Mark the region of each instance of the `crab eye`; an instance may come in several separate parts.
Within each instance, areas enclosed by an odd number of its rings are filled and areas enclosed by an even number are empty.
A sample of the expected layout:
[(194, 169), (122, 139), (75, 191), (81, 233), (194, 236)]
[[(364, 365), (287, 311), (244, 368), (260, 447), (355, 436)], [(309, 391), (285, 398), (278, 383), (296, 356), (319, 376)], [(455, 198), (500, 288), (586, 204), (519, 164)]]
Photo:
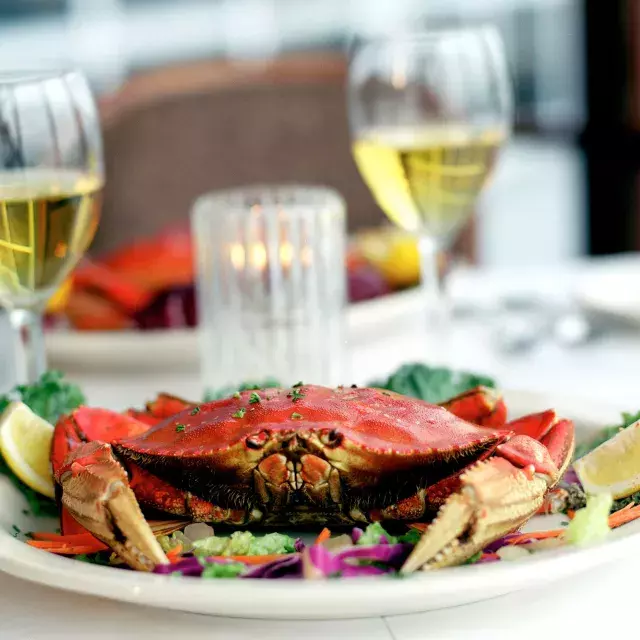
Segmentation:
[(246, 438), (246, 443), (247, 447), (254, 449), (259, 449), (263, 447), (269, 439), (270, 435), (268, 431), (262, 431)]
[(335, 428), (330, 430), (324, 430), (320, 433), (319, 438), (322, 444), (331, 447), (335, 447), (339, 445), (342, 439), (341, 435)]

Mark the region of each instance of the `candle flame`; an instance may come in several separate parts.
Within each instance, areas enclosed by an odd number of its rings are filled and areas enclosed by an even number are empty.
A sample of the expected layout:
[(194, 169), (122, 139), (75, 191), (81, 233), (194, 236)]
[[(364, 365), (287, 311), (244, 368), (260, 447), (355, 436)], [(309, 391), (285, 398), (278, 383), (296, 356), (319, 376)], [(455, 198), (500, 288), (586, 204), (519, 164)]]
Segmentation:
[(230, 246), (230, 259), (233, 266), (236, 270), (240, 270), (244, 269), (245, 265), (245, 252), (244, 247), (240, 244), (234, 244)]
[(286, 268), (290, 267), (293, 261), (294, 255), (293, 246), (287, 242), (282, 245), (280, 249), (280, 261), (282, 266)]
[[(248, 249), (248, 263), (256, 269), (261, 271), (266, 268), (268, 261), (267, 251), (265, 245), (260, 243), (255, 243)], [(229, 255), (232, 266), (239, 271), (244, 269), (247, 263), (247, 252), (242, 244), (238, 243), (230, 244), (229, 251)], [(279, 249), (279, 256), (281, 267), (285, 269), (289, 269), (293, 263), (295, 256), (293, 245), (289, 242), (284, 242)], [(309, 267), (313, 260), (313, 252), (310, 246), (303, 246), (300, 252), (300, 260), (304, 267)]]
[(264, 270), (267, 263), (267, 250), (263, 244), (254, 244), (251, 248), (251, 263), (256, 269), (260, 270)]

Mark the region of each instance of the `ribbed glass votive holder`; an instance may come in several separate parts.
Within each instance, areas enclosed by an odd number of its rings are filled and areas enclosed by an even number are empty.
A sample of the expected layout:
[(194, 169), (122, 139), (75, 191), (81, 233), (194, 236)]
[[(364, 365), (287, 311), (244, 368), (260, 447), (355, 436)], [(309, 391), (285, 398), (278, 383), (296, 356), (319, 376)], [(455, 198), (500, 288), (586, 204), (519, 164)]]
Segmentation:
[(332, 385), (342, 383), (344, 373), (346, 276), (345, 257), (346, 235), (345, 204), (340, 195), (328, 188), (300, 186), (267, 186), (235, 189), (203, 195), (195, 202), (192, 212), (192, 226), (197, 258), (197, 298), (201, 347), (201, 369), (204, 387), (209, 390), (273, 380), (287, 386), (298, 382)]

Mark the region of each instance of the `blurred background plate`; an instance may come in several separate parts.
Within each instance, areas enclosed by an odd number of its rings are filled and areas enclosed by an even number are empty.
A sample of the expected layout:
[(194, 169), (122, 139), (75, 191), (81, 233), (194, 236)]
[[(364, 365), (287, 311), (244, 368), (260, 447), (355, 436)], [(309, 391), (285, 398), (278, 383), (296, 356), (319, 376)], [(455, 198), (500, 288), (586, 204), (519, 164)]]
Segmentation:
[(640, 263), (631, 261), (615, 262), (602, 268), (596, 273), (592, 273), (591, 277), (584, 279), (577, 293), (577, 299), (585, 308), (603, 315), (611, 316), (635, 325), (640, 325)]
[[(175, 329), (142, 331), (138, 330), (122, 331), (78, 331), (52, 330), (46, 334), (47, 355), (50, 367), (64, 370), (75, 369), (120, 369), (145, 371), (167, 367), (180, 370), (193, 370), (198, 367), (199, 343), (196, 329)], [(397, 331), (403, 326), (420, 318), (420, 291), (415, 289), (391, 294), (378, 298), (349, 305), (347, 312), (348, 339), (350, 344), (376, 339)]]

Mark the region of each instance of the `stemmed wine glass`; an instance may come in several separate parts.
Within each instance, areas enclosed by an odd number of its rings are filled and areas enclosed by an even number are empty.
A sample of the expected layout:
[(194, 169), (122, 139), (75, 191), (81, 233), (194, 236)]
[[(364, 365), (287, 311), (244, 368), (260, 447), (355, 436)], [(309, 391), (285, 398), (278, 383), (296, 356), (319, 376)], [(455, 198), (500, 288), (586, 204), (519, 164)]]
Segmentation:
[(0, 73), (0, 306), (5, 308), (15, 333), (16, 354), (15, 371), (19, 382), (33, 382), (46, 370), (42, 317), (47, 301), (76, 265), (92, 241), (98, 222), (104, 175), (101, 137), (96, 106), (86, 79), (80, 71)]
[(362, 176), (379, 205), (393, 223), (417, 236), (421, 266), (421, 281), (429, 325), (428, 335), (433, 341), (432, 359), (446, 352), (450, 312), (438, 263), (439, 253), (448, 249), (473, 211), (474, 204), (493, 169), (498, 151), (510, 134), (512, 119), (512, 95), (503, 46), (499, 34), (491, 26), (398, 35), (365, 41), (354, 48), (350, 57), (348, 84), (348, 106), (353, 155)]

